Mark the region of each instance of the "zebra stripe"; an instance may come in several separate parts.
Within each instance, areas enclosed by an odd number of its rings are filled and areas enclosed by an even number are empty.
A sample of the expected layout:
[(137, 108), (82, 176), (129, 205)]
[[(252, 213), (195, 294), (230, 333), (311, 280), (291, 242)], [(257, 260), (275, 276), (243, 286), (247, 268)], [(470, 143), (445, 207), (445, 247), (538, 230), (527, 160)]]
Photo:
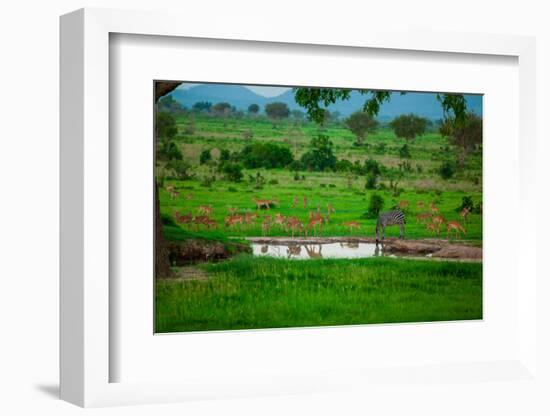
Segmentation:
[(399, 210), (393, 210), (385, 212), (379, 214), (378, 220), (376, 226), (376, 240), (379, 241), (380, 239), (380, 229), (382, 229), (382, 239), (384, 239), (385, 227), (393, 225), (400, 225), (400, 233), (399, 238), (404, 238), (404, 225), (406, 222), (405, 214)]

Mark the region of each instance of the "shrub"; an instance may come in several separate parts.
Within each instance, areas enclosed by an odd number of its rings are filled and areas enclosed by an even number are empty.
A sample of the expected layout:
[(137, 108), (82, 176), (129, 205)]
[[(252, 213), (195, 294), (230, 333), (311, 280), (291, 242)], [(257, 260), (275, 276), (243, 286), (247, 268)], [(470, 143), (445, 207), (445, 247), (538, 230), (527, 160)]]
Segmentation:
[(312, 149), (302, 155), (301, 160), (302, 164), (308, 169), (314, 171), (322, 171), (334, 169), (336, 164), (336, 158), (333, 152), (333, 144), (327, 135), (320, 134), (316, 137), (312, 138), (311, 143)]
[(227, 149), (221, 149), (220, 151), (220, 155), (219, 160), (222, 162), (229, 161), (231, 157), (231, 154), (229, 150)]
[(235, 187), (229, 186), (228, 188), (228, 192), (238, 192), (238, 191)]
[(462, 211), (465, 208), (467, 208), (472, 212), (474, 208), (474, 204), (471, 196), (464, 196), (462, 199), (462, 201), (461, 205), (455, 210), (458, 212)]
[(446, 180), (451, 178), (454, 174), (455, 173), (453, 164), (451, 162), (447, 161), (441, 164), (438, 169), (438, 173), (442, 178)]
[(242, 167), (241, 165), (237, 163), (228, 162), (223, 164), (221, 168), (221, 172), (225, 175), (226, 180), (234, 182), (239, 182), (243, 179)]
[(267, 182), (271, 185), (275, 185), (279, 184), (279, 181), (276, 179), (272, 179)]
[(175, 142), (171, 140), (167, 139), (162, 139), (159, 144), (157, 155), (157, 159), (167, 161), (174, 160), (182, 160), (183, 156), (179, 148)]
[(327, 185), (331, 188), (335, 188), (337, 186), (335, 184), (331, 183)]
[(377, 181), (377, 176), (372, 174), (369, 174), (367, 177), (365, 185), (365, 189), (370, 189), (368, 190), (376, 189)]
[(400, 158), (405, 159), (411, 158), (410, 150), (408, 144), (404, 144), (399, 150), (399, 156)]
[(166, 167), (171, 170), (174, 177), (181, 180), (189, 179), (191, 176), (189, 173), (189, 169), (191, 168), (190, 164), (185, 161), (181, 160), (173, 160), (168, 163)]
[(378, 154), (385, 154), (386, 150), (386, 143), (378, 143), (375, 147), (375, 152)]
[(390, 123), (390, 127), (393, 129), (397, 137), (401, 138), (410, 139), (414, 139), (415, 137), (424, 133), (426, 129), (427, 125), (427, 119), (417, 116), (413, 114), (408, 114), (397, 117)]
[(267, 143), (257, 142), (245, 146), (240, 153), (241, 160), (246, 168), (251, 169), (259, 168), (263, 167), (268, 169), (285, 167), (293, 162), (292, 154), (290, 150), (287, 146), (283, 146), (273, 143)]
[(368, 210), (363, 214), (363, 218), (372, 219), (376, 219), (384, 205), (384, 199), (379, 195), (375, 193), (373, 194), (372, 194), (370, 198)]
[(212, 158), (211, 154), (210, 149), (205, 149), (200, 153), (199, 162), (200, 160), (200, 164), (205, 164), (211, 160)]
[(354, 167), (352, 162), (346, 159), (338, 159), (335, 165), (335, 170), (339, 172), (347, 172), (352, 171), (353, 167)]
[(366, 160), (365, 161), (364, 166), (364, 170), (367, 174), (375, 176), (379, 176), (381, 173), (381, 167), (379, 163), (375, 160), (370, 158)]
[(299, 181), (300, 180), (300, 176), (299, 172), (295, 172), (294, 175), (294, 177), (293, 177), (295, 181)]

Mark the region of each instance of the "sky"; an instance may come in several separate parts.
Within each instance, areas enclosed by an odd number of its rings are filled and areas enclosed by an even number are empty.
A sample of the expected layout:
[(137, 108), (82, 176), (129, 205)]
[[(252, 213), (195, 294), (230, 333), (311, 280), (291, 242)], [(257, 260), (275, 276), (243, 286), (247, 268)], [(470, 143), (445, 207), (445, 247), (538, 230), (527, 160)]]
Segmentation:
[[(291, 89), (287, 87), (281, 87), (259, 86), (253, 86), (243, 85), (243, 86), (260, 95), (267, 97), (272, 97), (277, 96)], [(187, 89), (200, 84), (184, 83), (177, 88), (179, 89)]]

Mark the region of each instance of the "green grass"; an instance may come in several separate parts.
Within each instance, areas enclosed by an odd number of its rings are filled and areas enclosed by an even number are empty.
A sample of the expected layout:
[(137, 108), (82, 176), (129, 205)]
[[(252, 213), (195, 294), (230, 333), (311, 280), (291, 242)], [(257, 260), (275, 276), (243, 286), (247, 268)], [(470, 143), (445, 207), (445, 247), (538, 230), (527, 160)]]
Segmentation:
[(225, 262), (200, 265), (210, 277), (206, 280), (172, 281), (162, 280), (156, 282), (156, 332), (171, 332), (340, 325), (482, 319), (482, 265), (478, 263), (466, 263), (400, 259), (374, 258), (351, 260), (312, 260), (302, 261), (267, 258), (259, 258), (243, 255)]
[[(471, 154), (467, 159), (466, 169), (450, 180), (442, 180), (433, 170), (454, 154), (447, 140), (438, 133), (426, 133), (409, 143), (413, 172), (407, 173), (398, 186), (404, 190), (398, 197), (386, 190), (374, 191), (365, 190), (366, 177), (358, 176), (349, 181), (346, 174), (333, 172), (301, 172), (306, 180), (295, 181), (293, 172), (283, 169), (265, 169), (245, 170), (245, 180), (239, 183), (227, 182), (218, 174), (217, 180), (208, 188), (201, 184), (203, 177), (212, 175), (216, 168), (199, 165), (199, 153), (205, 149), (212, 149), (214, 154), (221, 149), (237, 151), (250, 141), (243, 139), (242, 132), (249, 130), (253, 132), (253, 141), (270, 141), (288, 144), (296, 158), (309, 149), (310, 141), (319, 131), (318, 125), (306, 122), (296, 125), (290, 121), (281, 121), (275, 128), (269, 120), (262, 118), (225, 119), (198, 115), (194, 116), (195, 130), (192, 135), (184, 132), (190, 121), (190, 115), (182, 115), (177, 118), (178, 131), (177, 140), (185, 159), (192, 165), (193, 181), (164, 180), (164, 185), (173, 184), (180, 190), (180, 196), (172, 200), (164, 188), (160, 190), (161, 213), (173, 217), (175, 211), (197, 213), (198, 205), (210, 205), (215, 209), (212, 217), (221, 226), (214, 230), (193, 230), (204, 238), (218, 239), (261, 235), (261, 218), (266, 214), (280, 213), (286, 216), (293, 215), (306, 222), (310, 212), (320, 208), (324, 214), (328, 202), (336, 209), (322, 235), (329, 236), (349, 235), (349, 231), (342, 223), (348, 221), (359, 221), (363, 227), (355, 235), (374, 235), (375, 221), (360, 218), (367, 210), (370, 197), (376, 191), (385, 199), (384, 211), (390, 209), (403, 199), (409, 201), (410, 207), (407, 213), (406, 238), (427, 238), (432, 236), (423, 225), (416, 222), (416, 214), (427, 209), (430, 202), (434, 202), (446, 220), (459, 220), (458, 208), (464, 196), (471, 196), (476, 204), (482, 200), (481, 177), (481, 152)], [(370, 157), (389, 167), (394, 167), (404, 161), (397, 155), (405, 140), (397, 138), (391, 130), (383, 128), (367, 137), (368, 147), (354, 147), (355, 137), (343, 125), (332, 123), (323, 131), (333, 140), (336, 157), (362, 162)], [(241, 230), (224, 230), (223, 221), (230, 207), (236, 208), (242, 213), (257, 210), (251, 198), (266, 199), (278, 199), (281, 204), (269, 212), (263, 211), (253, 225)], [(474, 213), (465, 225), (467, 235), (460, 238), (481, 246), (482, 239), (482, 216)], [(179, 230), (175, 227), (164, 231), (168, 239), (184, 239), (190, 230)], [(255, 177), (258, 170), (267, 181), (260, 190), (247, 180), (249, 174)], [(286, 235), (281, 229), (271, 228), (270, 235)], [(378, 154), (376, 146), (386, 144), (386, 151)], [(388, 229), (388, 236), (398, 235), (398, 229)], [(293, 198), (298, 197), (298, 207), (292, 208)], [(308, 207), (304, 208), (302, 202), (304, 195), (308, 200)], [(417, 208), (417, 201), (422, 201), (427, 208)], [(279, 183), (268, 184), (273, 180)]]

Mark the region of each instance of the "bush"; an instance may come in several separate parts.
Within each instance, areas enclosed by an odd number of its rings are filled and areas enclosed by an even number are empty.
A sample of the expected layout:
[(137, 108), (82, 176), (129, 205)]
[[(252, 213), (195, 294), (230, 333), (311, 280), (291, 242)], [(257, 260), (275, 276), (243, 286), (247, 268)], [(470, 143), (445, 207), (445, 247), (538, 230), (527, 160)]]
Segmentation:
[(314, 171), (334, 170), (336, 163), (336, 158), (333, 152), (333, 144), (327, 135), (320, 134), (316, 137), (312, 138), (311, 143), (312, 149), (302, 155), (301, 160), (302, 164), (308, 169)]
[(456, 209), (457, 212), (461, 212), (464, 208), (468, 208), (470, 212), (472, 212), (474, 208), (474, 204), (471, 196), (464, 196), (462, 199), (462, 204), (457, 208)]
[(199, 158), (200, 164), (205, 164), (209, 162), (212, 158), (211, 154), (210, 149), (206, 149), (202, 151)]
[(337, 186), (335, 184), (331, 183), (327, 185), (330, 187), (328, 188), (334, 188)]
[(352, 162), (346, 159), (338, 159), (335, 165), (335, 170), (338, 172), (349, 172), (353, 170), (354, 166)]
[(192, 167), (186, 161), (180, 160), (173, 160), (168, 163), (166, 167), (171, 170), (174, 177), (181, 180), (185, 180), (190, 178), (189, 169)]
[(242, 169), (243, 169), (241, 165), (237, 163), (228, 162), (223, 164), (221, 168), (221, 172), (225, 175), (226, 180), (234, 182), (240, 182), (243, 177)]
[(300, 176), (299, 172), (295, 172), (294, 175), (294, 177), (293, 177), (295, 181), (299, 181), (300, 180)]
[(272, 179), (267, 182), (271, 185), (275, 185), (279, 184), (279, 181), (276, 179)]
[(157, 154), (157, 159), (167, 161), (174, 160), (182, 160), (183, 156), (179, 148), (175, 142), (171, 140), (167, 139), (160, 140), (160, 142)]
[(380, 154), (385, 154), (386, 152), (386, 147), (387, 147), (385, 143), (378, 143), (375, 147), (375, 153)]
[(367, 212), (364, 213), (362, 217), (364, 218), (371, 219), (377, 219), (380, 212), (384, 205), (384, 199), (379, 195), (375, 193), (376, 194), (372, 194), (369, 202), (369, 206)]
[(230, 186), (229, 188), (228, 186), (228, 192), (238, 192), (238, 190), (234, 187)]
[(367, 177), (365, 185), (365, 189), (370, 189), (368, 190), (376, 189), (377, 181), (377, 176), (372, 174), (369, 174)]
[(452, 178), (455, 172), (454, 167), (452, 163), (448, 161), (447, 161), (443, 163), (442, 163), (438, 169), (438, 173), (442, 178), (446, 180)]
[(374, 176), (379, 176), (381, 173), (381, 169), (382, 171), (380, 164), (375, 160), (370, 158), (366, 160), (365, 161), (364, 166), (364, 170), (366, 174)]
[(221, 162), (225, 162), (230, 160), (231, 156), (231, 154), (229, 150), (227, 149), (221, 149), (220, 151), (220, 155), (219, 159)]
[(285, 167), (293, 162), (293, 157), (291, 151), (287, 146), (283, 146), (273, 143), (268, 143), (256, 142), (258, 143), (249, 144), (244, 147), (240, 153), (240, 157), (245, 167), (249, 169), (259, 168), (263, 167), (268, 169)]
[(403, 159), (407, 159), (411, 158), (410, 150), (408, 144), (404, 144), (399, 150), (399, 157)]

